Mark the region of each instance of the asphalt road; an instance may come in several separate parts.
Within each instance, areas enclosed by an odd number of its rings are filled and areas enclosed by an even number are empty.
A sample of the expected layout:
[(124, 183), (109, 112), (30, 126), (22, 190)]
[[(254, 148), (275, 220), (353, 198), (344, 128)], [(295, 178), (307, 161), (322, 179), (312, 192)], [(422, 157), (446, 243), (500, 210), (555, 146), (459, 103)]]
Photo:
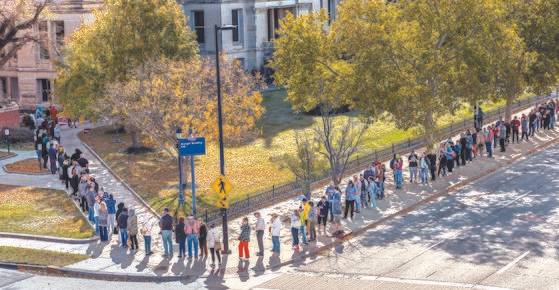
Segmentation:
[(246, 289), (251, 287), (262, 289), (345, 289), (458, 289), (462, 288), (491, 289), (511, 288), (516, 289), (559, 289), (558, 231), (559, 223), (559, 145), (505, 168), (446, 198), (368, 232), (341, 245), (335, 251), (312, 262), (258, 277), (252, 277), (247, 281), (217, 281), (213, 284), (202, 280), (186, 285), (178, 283), (156, 284), (125, 283), (36, 276), (10, 271), (0, 271), (0, 289), (166, 289), (179, 287), (183, 289), (224, 288)]
[(559, 223), (559, 147), (556, 146), (501, 170), (485, 178), (445, 199), (399, 219), (393, 220), (381, 228), (371, 231), (338, 247), (335, 254), (301, 267), (298, 271), (282, 275), (258, 286), (265, 289), (374, 289), (443, 289), (476, 288), (559, 289), (558, 231)]

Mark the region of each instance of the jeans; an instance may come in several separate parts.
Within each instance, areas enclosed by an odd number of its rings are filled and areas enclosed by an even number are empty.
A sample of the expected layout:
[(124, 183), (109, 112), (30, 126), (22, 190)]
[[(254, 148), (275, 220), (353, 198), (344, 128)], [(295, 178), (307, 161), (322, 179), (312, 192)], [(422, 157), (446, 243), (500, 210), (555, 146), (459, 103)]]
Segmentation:
[(94, 215), (94, 211), (93, 207), (88, 207), (88, 217), (89, 221), (94, 222), (95, 222)]
[(138, 243), (137, 236), (136, 234), (134, 235), (130, 235), (131, 249), (136, 250), (140, 249), (139, 248)]
[(263, 255), (264, 253), (264, 244), (263, 242), (264, 230), (257, 230), (256, 232), (257, 242), (259, 250), (258, 254)]
[(527, 141), (529, 140), (528, 137), (529, 136), (528, 133), (529, 132), (523, 131), (521, 136), (521, 140), (527, 139), (525, 140)]
[(272, 251), (279, 254), (280, 252), (280, 237), (278, 236), (272, 236)]
[(316, 240), (316, 231), (315, 222), (313, 221), (308, 222), (310, 223), (310, 231), (309, 229), (310, 233), (310, 240), (312, 241)]
[(515, 136), (516, 138), (517, 143), (518, 141), (519, 143), (519, 133), (518, 129), (513, 129), (512, 132), (512, 142), (514, 142), (515, 140)]
[(403, 178), (402, 171), (400, 170), (396, 170), (394, 175), (395, 177), (396, 188), (398, 189), (402, 188), (403, 184)]
[(500, 150), (501, 152), (505, 152), (506, 151), (505, 146), (505, 140), (506, 139), (502, 138), (500, 140), (499, 138)]
[(162, 240), (164, 248), (164, 254), (167, 256), (172, 256), (173, 254), (172, 234), (172, 231), (170, 230), (162, 230), (161, 235), (162, 233)]
[(188, 249), (188, 253), (189, 257), (192, 257), (192, 251), (194, 247), (194, 255), (197, 259), (198, 255), (199, 243), (197, 235), (193, 234), (188, 234), (187, 237)]
[(307, 244), (306, 229), (306, 224), (305, 226), (304, 224), (300, 226), (299, 231), (301, 235), (303, 244)]
[(144, 236), (144, 241), (145, 253), (147, 254), (151, 253), (151, 236)]
[(112, 235), (113, 229), (114, 231), (115, 223), (115, 214), (108, 214), (108, 226), (107, 224), (108, 230), (110, 235)]
[(378, 197), (381, 199), (385, 198), (384, 197), (384, 181), (381, 181), (377, 182), (377, 185), (379, 189), (378, 190)]
[(410, 177), (410, 183), (417, 182), (418, 168), (415, 166), (411, 166), (409, 167)]
[(491, 145), (491, 142), (486, 142), (485, 145), (486, 143), (486, 147), (487, 155), (490, 159), (491, 158), (493, 157), (492, 152), (493, 149)]
[(466, 160), (471, 162), (472, 161), (473, 161), (472, 153), (472, 149), (470, 148), (466, 148), (465, 155), (466, 153), (465, 159), (466, 157)]
[(354, 204), (355, 208), (355, 212), (359, 213), (360, 212), (361, 204), (361, 200), (360, 195), (356, 195), (358, 196), (355, 196)]
[[(347, 218), (348, 214), (348, 210), (350, 213), (350, 215), (353, 220), (354, 210), (354, 201), (352, 200), (347, 200), (346, 198), (345, 202), (344, 217), (345, 218)], [(350, 209), (351, 207), (351, 211)]]
[(291, 227), (291, 231), (292, 235), (293, 246), (297, 246), (299, 244), (298, 231), (299, 231), (298, 228), (294, 227)]
[(420, 172), (421, 179), (421, 183), (423, 184), (427, 184), (428, 182), (428, 168), (421, 168), (421, 174)]
[(376, 202), (377, 196), (377, 194), (378, 190), (373, 191), (375, 192), (369, 192), (369, 197), (371, 205), (372, 208), (376, 208), (377, 206)]
[(123, 247), (127, 247), (128, 237), (127, 229), (125, 228), (119, 228), (119, 231), (121, 239), (121, 246)]
[(184, 257), (186, 254), (186, 240), (183, 239), (178, 241), (179, 247), (179, 257)]
[(99, 227), (100, 239), (102, 241), (107, 241), (108, 239), (108, 230), (107, 226), (101, 226)]

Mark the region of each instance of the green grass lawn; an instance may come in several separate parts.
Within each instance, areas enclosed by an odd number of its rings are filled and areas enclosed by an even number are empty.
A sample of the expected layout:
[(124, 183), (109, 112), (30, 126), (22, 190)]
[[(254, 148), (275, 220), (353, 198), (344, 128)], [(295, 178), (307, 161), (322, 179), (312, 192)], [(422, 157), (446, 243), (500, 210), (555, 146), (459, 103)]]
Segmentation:
[(17, 263), (57, 266), (61, 267), (76, 263), (89, 258), (87, 255), (64, 253), (45, 250), (30, 249), (6, 246), (0, 246), (0, 262)]
[[(292, 173), (278, 164), (275, 160), (285, 153), (295, 152), (294, 135), (296, 130), (309, 130), (319, 122), (319, 117), (294, 113), (285, 99), (285, 93), (282, 89), (263, 93), (266, 112), (258, 124), (260, 137), (242, 146), (226, 146), (225, 154), (226, 162), (226, 173), (234, 185), (230, 200), (234, 201), (270, 188), (275, 185), (281, 185), (294, 180)], [(109, 165), (123, 178), (153, 207), (159, 211), (164, 207), (176, 204), (178, 178), (176, 161), (159, 152), (135, 156), (127, 155), (122, 152), (130, 143), (130, 138), (125, 134), (120, 136), (122, 143), (113, 142), (115, 136), (103, 133), (111, 128), (97, 128), (89, 134), (81, 134), (82, 139), (94, 148)], [(215, 195), (210, 189), (209, 184), (219, 175), (219, 162), (218, 145), (210, 142), (207, 146), (207, 155), (196, 157), (196, 177), (199, 209), (214, 203)], [(364, 137), (364, 143), (359, 154), (363, 155), (405, 140), (420, 135), (420, 129), (399, 130), (394, 124), (387, 121), (376, 121), (367, 131)], [(453, 121), (472, 118), (472, 109), (466, 105), (453, 116), (441, 117), (437, 125), (444, 126)], [(489, 103), (482, 106), (485, 111), (504, 105), (501, 103)], [(337, 116), (336, 122), (343, 122), (345, 118), (355, 118), (350, 115)]]
[(95, 232), (75, 206), (65, 192), (58, 190), (2, 185), (0, 185), (0, 231), (5, 232), (52, 236), (70, 238), (85, 238), (92, 237)]

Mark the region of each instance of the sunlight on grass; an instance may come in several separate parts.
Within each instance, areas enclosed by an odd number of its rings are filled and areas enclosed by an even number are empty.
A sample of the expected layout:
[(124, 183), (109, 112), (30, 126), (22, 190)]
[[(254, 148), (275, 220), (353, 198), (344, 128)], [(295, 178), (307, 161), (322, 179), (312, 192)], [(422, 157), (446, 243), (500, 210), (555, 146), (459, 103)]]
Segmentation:
[(64, 253), (45, 250), (41, 250), (21, 248), (6, 246), (0, 246), (0, 261), (10, 263), (17, 263), (52, 266), (57, 266), (61, 267), (73, 264), (89, 258), (87, 255)]

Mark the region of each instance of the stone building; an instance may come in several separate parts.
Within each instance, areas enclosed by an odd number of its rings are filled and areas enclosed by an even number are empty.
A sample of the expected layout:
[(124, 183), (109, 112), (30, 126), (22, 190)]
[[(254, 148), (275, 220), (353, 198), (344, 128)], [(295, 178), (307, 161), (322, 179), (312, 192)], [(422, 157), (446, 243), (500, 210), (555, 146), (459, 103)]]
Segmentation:
[(215, 26), (232, 25), (239, 27), (232, 31), (222, 31), (220, 47), (222, 52), (230, 59), (238, 60), (248, 70), (261, 68), (272, 55), (273, 50), (272, 41), (275, 37), (281, 19), (289, 13), (300, 15), (323, 8), (328, 10), (329, 5), (334, 5), (336, 0), (282, 0), (278, 1), (260, 0), (180, 0), (192, 30), (196, 33), (202, 55), (215, 56)]
[(31, 109), (40, 104), (47, 103), (51, 100), (54, 89), (53, 81), (56, 75), (54, 60), (60, 56), (60, 49), (66, 40), (83, 22), (92, 20), (92, 10), (102, 2), (95, 0), (57, 0), (49, 9), (50, 14), (48, 18), (36, 25), (33, 29), (40, 41), (36, 43), (28, 43), (18, 51), (15, 57), (8, 61), (0, 70), (0, 96), (16, 102), (24, 109)]

